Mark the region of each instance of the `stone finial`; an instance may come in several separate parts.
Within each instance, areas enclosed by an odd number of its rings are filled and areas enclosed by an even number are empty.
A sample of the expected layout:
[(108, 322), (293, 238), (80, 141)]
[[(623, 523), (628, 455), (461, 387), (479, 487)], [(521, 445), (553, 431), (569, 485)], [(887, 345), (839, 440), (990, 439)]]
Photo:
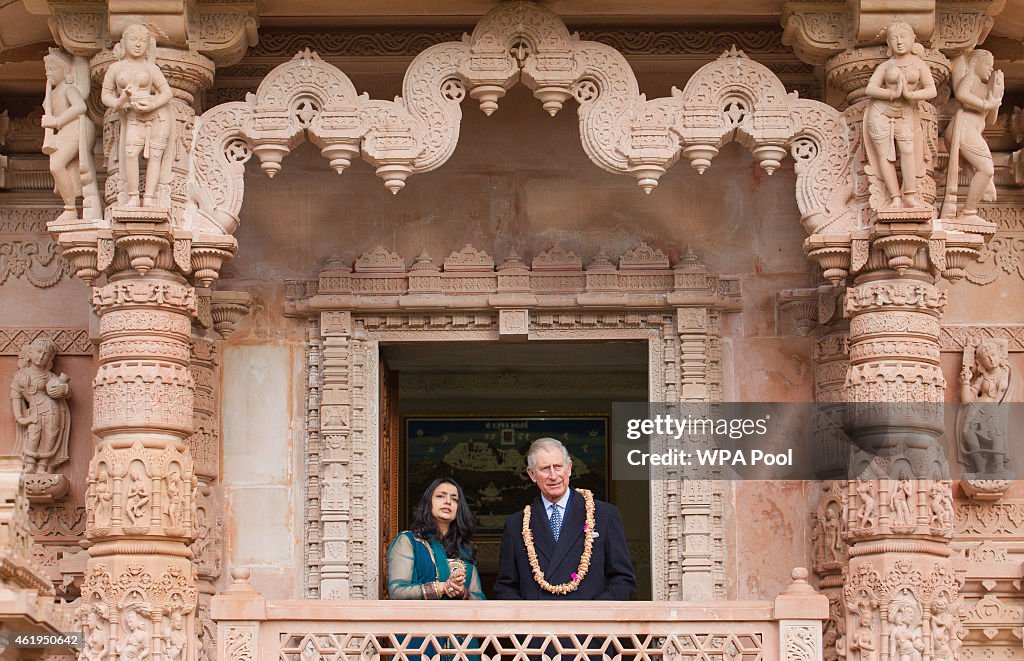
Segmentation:
[(800, 335), (806, 337), (818, 324), (818, 294), (817, 289), (807, 289), (789, 289), (780, 291), (777, 296), (777, 300), (780, 311), (791, 316)]
[(252, 307), (252, 295), (246, 292), (230, 291), (213, 291), (210, 306), (210, 311), (214, 329), (226, 340), (234, 331), (239, 321), (247, 315)]

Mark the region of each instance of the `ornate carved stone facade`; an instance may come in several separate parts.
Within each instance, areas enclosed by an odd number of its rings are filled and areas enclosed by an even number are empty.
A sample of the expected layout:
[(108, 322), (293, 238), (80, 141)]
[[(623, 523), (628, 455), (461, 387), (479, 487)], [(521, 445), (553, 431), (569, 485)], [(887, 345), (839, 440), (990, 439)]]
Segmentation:
[[(60, 626), (50, 583), (75, 596), (87, 659), (299, 658), (357, 651), (367, 641), (405, 659), (405, 645), (329, 621), (267, 602), (248, 581), (294, 598), (375, 600), (381, 590), (381, 553), (393, 533), (378, 512), (397, 508), (390, 450), (382, 447), (382, 346), (407, 343), (647, 342), (647, 379), (607, 392), (644, 391), (651, 402), (703, 402), (774, 396), (825, 403), (816, 422), (815, 483), (786, 502), (748, 485), (670, 477), (650, 484), (650, 542), (646, 546), (655, 599), (712, 601), (772, 594), (773, 606), (708, 606), (718, 627), (634, 609), (629, 617), (680, 628), (627, 648), (637, 654), (759, 655), (768, 658), (933, 659), (1014, 658), (1020, 641), (1021, 495), (1007, 466), (1014, 451), (998, 419), (978, 417), (979, 404), (1011, 401), (1024, 343), (1024, 320), (1012, 302), (1021, 294), (1020, 117), (997, 116), (1005, 88), (1019, 95), (1021, 82), (994, 70), (1001, 59), (977, 48), (995, 27), (1001, 2), (784, 2), (781, 31), (760, 27), (616, 29), (596, 19), (576, 34), (544, 4), (511, 1), (492, 7), (465, 36), (438, 19), (425, 29), (298, 31), (279, 21), (257, 47), (260, 10), (253, 1), (161, 3), (24, 1), (60, 46), (46, 58), (47, 96), (0, 122), (6, 155), (0, 163), (0, 285), (17, 310), (0, 330), (0, 368), (38, 344), (84, 364), (96, 356), (92, 391), (75, 375), (75, 399), (91, 407), (96, 447), (80, 498), (25, 507), (21, 499), (56, 500), (57, 467), (11, 488), (10, 580), (37, 595), (46, 629)], [(250, 348), (289, 352), (292, 402), (262, 401), (303, 435), (283, 454), (299, 474), (285, 487), (295, 512), (301, 588), (236, 565), (257, 564), (233, 523), (239, 500), (221, 458), (251, 439), (225, 438), (239, 412), (221, 410), (221, 395), (249, 385), (223, 377), (224, 345), (260, 366)], [(542, 161), (567, 158), (552, 135), (484, 146), (477, 123), (511, 134), (498, 109), (519, 108), (529, 94), (552, 127), (575, 101), (581, 168), (595, 166), (593, 175), (551, 180)], [(809, 531), (805, 551), (829, 612), (796, 559), (780, 574), (743, 535), (752, 493), (768, 525)], [(941, 403), (963, 401), (960, 448), (971, 478), (954, 484), (938, 453)], [(345, 176), (332, 198), (308, 169), (311, 153)], [(454, 165), (468, 187), (442, 183), (445, 206), (418, 184)], [(599, 619), (578, 629), (623, 646), (627, 633)], [(847, 430), (860, 447), (853, 476), (842, 474)], [(628, 201), (607, 173), (634, 177), (641, 191)], [(371, 610), (352, 617), (376, 632), (395, 624)], [(251, 306), (259, 310), (249, 336), (228, 338)], [(34, 409), (18, 399), (14, 423), (29, 430)], [(505, 158), (528, 163), (507, 182), (497, 175)], [(360, 158), (395, 198), (371, 192)], [(706, 179), (696, 186), (691, 172), (667, 172), (682, 157)], [(472, 636), (494, 634), (456, 607)], [(230, 267), (239, 240), (258, 256)], [(467, 151), (491, 149), (490, 163), (465, 160)], [(551, 388), (527, 378), (517, 384), (551, 397)], [(774, 296), (788, 320), (764, 318)], [(87, 567), (68, 566), (81, 540)], [(474, 390), (472, 377), (462, 377), (449, 393)], [(462, 115), (468, 98), (489, 118)], [(247, 292), (213, 290), (222, 277)], [(513, 653), (494, 640), (480, 654)], [(712, 266), (708, 269), (685, 244), (692, 240)], [(401, 69), (398, 97), (386, 77)], [(438, 383), (423, 376), (412, 386), (431, 390)], [(89, 295), (93, 315), (73, 309)], [(880, 404), (904, 404), (882, 419)], [(609, 652), (580, 644), (581, 656)], [(525, 632), (543, 624), (518, 617)]]

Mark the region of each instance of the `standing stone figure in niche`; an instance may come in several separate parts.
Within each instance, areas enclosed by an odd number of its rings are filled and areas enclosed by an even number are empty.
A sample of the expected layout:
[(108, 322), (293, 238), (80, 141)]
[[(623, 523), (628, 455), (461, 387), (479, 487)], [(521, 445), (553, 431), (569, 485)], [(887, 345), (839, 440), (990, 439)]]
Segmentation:
[(111, 65), (104, 78), (101, 98), (104, 104), (118, 114), (120, 129), (112, 154), (117, 160), (119, 171), (126, 185), (127, 197), (123, 204), (128, 207), (140, 206), (139, 191), (140, 158), (147, 159), (145, 186), (141, 205), (147, 207), (157, 206), (157, 185), (171, 182), (174, 118), (171, 106), (172, 91), (156, 62), (156, 42), (146, 27), (140, 24), (134, 24), (125, 28), (120, 43), (113, 48), (118, 61)]
[(146, 523), (150, 498), (149, 490), (144, 481), (141, 468), (137, 465), (133, 465), (129, 472), (129, 485), (127, 491), (125, 511), (129, 520), (132, 525), (141, 525)]
[(986, 338), (969, 345), (965, 348), (961, 373), (961, 401), (965, 403), (958, 412), (956, 428), (959, 436), (958, 446), (962, 459), (971, 475), (985, 475), (996, 478), (1007, 478), (1008, 442), (1007, 412), (1002, 403), (1007, 401), (1012, 382), (1012, 374), (1009, 362), (1007, 341), (994, 338)]
[(32, 342), (19, 360), (19, 369), (11, 383), (11, 397), (14, 416), (17, 424), (15, 452), (21, 453), (24, 471), (28, 473), (48, 473), (68, 460), (68, 445), (71, 421), (69, 408), (66, 400), (70, 397), (69, 377), (65, 374), (56, 374), (51, 371), (57, 351), (56, 345), (49, 338), (39, 338)]
[(917, 606), (910, 598), (900, 597), (895, 600), (890, 607), (889, 657), (890, 661), (921, 661), (923, 652), (925, 648), (920, 625), (920, 616), (917, 612)]
[(124, 625), (123, 639), (119, 642), (119, 650), (121, 661), (144, 661), (150, 657), (150, 637), (141, 614), (136, 609), (130, 609), (125, 612), (123, 621)]
[(73, 56), (52, 47), (44, 58), (47, 86), (43, 103), (44, 113), (41, 122), (44, 132), (43, 153), (50, 156), (50, 170), (54, 178), (56, 191), (63, 200), (64, 210), (56, 220), (59, 224), (78, 221), (76, 201), (80, 194), (83, 198), (83, 216), (86, 221), (102, 218), (103, 212), (97, 181), (93, 150), (95, 139), (95, 126), (88, 116), (86, 102), (90, 89), (89, 61), (85, 57)]
[(952, 88), (959, 106), (944, 135), (950, 157), (947, 173), (945, 195), (941, 210), (941, 218), (956, 218), (960, 159), (965, 160), (974, 172), (960, 217), (978, 219), (978, 206), (981, 201), (994, 201), (996, 197), (993, 158), (982, 133), (986, 125), (995, 122), (1004, 92), (1003, 72), (994, 70), (994, 57), (989, 51), (977, 49), (952, 60)]
[[(880, 178), (886, 194), (886, 201), (879, 206), (872, 204), (876, 209), (929, 208), (918, 192), (918, 175), (923, 173), (925, 168), (925, 148), (919, 113), (919, 103), (936, 97), (937, 92), (933, 78), (926, 62), (922, 59), (923, 47), (917, 43), (912, 27), (903, 21), (894, 21), (884, 30), (890, 54), (890, 58), (875, 70), (865, 90), (866, 96), (870, 98), (863, 117), (864, 143), (868, 164), (867, 170), (875, 185)], [(897, 174), (896, 163), (898, 159), (902, 176), (902, 188)]]

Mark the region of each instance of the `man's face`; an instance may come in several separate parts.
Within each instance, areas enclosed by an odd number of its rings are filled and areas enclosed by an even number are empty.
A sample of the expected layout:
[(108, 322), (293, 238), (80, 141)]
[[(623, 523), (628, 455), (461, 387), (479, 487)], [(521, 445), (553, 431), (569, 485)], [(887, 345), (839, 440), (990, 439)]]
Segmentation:
[(527, 469), (528, 474), (533, 482), (537, 484), (544, 498), (551, 502), (556, 502), (563, 496), (568, 488), (571, 471), (571, 462), (566, 462), (560, 449), (554, 448), (542, 448), (535, 453), (535, 467)]

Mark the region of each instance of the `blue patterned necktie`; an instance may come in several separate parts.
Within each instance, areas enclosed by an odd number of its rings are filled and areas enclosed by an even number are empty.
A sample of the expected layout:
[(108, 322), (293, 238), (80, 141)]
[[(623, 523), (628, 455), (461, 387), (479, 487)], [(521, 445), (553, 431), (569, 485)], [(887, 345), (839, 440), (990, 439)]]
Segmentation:
[(560, 506), (554, 503), (551, 510), (550, 523), (554, 540), (557, 542), (559, 538), (562, 519), (560, 511)]

